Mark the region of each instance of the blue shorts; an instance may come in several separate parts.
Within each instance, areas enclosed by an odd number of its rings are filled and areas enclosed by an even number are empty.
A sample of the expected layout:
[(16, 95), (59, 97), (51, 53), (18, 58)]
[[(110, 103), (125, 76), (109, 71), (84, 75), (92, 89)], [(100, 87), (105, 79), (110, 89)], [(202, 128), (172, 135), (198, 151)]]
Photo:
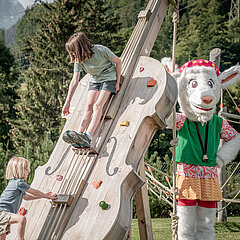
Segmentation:
[(89, 82), (89, 89), (87, 90), (91, 90), (98, 91), (103, 90), (108, 91), (114, 93), (116, 92), (116, 82), (118, 81), (114, 80), (112, 81), (106, 81), (99, 83), (97, 83)]

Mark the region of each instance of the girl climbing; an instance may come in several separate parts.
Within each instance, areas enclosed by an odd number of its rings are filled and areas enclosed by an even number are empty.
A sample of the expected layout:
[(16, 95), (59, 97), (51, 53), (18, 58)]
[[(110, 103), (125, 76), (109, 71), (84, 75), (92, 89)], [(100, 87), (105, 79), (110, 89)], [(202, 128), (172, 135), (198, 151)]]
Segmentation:
[(84, 147), (89, 148), (91, 143), (92, 137), (100, 121), (103, 107), (111, 93), (118, 92), (119, 88), (121, 69), (121, 61), (111, 50), (104, 46), (100, 45), (92, 45), (89, 40), (83, 32), (78, 32), (71, 37), (66, 44), (66, 48), (71, 58), (71, 63), (74, 63), (74, 74), (70, 84), (66, 100), (62, 111), (63, 117), (69, 113), (70, 104), (74, 93), (77, 87), (80, 76), (80, 72), (83, 71), (90, 74), (90, 80), (86, 105), (84, 112), (82, 121), (78, 132), (68, 130), (63, 135), (63, 140), (68, 143), (73, 145), (75, 147)]
[(8, 185), (2, 193), (0, 199), (0, 240), (5, 240), (8, 233), (10, 233), (10, 224), (18, 223), (17, 233), (18, 237), (18, 240), (23, 240), (25, 231), (26, 223), (26, 217), (22, 215), (17, 214), (18, 211), (22, 202), (22, 199), (27, 200), (33, 200), (43, 198), (49, 199), (53, 200), (57, 198), (57, 194), (49, 192), (48, 193), (44, 193), (36, 189), (31, 188), (28, 184), (23, 181), (27, 179), (30, 169), (30, 165), (29, 161), (24, 158), (20, 157), (12, 157), (8, 163), (6, 171), (6, 179), (9, 179)]

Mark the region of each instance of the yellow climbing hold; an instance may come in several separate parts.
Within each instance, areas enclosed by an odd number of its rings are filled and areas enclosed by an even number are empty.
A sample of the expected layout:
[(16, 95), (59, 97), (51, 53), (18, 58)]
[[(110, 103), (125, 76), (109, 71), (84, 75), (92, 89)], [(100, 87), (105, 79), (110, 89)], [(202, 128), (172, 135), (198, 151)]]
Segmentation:
[(128, 121), (124, 121), (120, 123), (120, 126), (129, 126), (130, 122)]

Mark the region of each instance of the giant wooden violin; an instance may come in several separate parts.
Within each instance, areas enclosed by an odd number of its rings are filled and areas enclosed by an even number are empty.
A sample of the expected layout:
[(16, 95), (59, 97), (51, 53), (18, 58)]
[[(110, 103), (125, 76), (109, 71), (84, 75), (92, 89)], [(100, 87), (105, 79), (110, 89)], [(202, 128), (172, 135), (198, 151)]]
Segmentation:
[[(166, 71), (162, 64), (158, 61), (149, 57), (154, 42), (168, 7), (168, 0), (150, 0), (145, 11), (140, 12), (138, 22), (126, 47), (121, 57), (123, 64), (122, 74), (124, 79), (119, 93), (110, 99), (105, 109), (103, 118), (94, 137), (94, 148), (98, 153), (93, 155), (87, 150), (73, 151), (71, 147), (63, 141), (61, 135), (49, 160), (44, 166), (38, 167), (32, 186), (45, 192), (50, 191), (59, 193), (59, 198), (54, 205), (46, 200), (40, 200), (29, 202), (24, 202), (23, 206), (28, 209), (26, 235), (25, 240), (43, 240), (58, 239), (75, 240), (79, 239), (88, 240), (96, 240), (109, 239), (116, 240), (125, 238), (131, 224), (132, 215), (131, 206), (132, 199), (135, 193), (144, 183), (138, 173), (139, 164), (156, 130), (165, 127), (165, 120), (171, 113), (177, 98), (177, 87), (175, 81)], [(89, 76), (87, 75), (81, 80), (73, 98), (71, 107), (74, 111), (66, 122), (63, 132), (69, 129), (76, 130), (80, 124), (87, 95)], [(16, 239), (16, 231), (13, 230), (8, 239)], [(91, 183), (101, 181), (101, 185), (96, 189)], [(128, 121), (129, 125), (122, 123)]]

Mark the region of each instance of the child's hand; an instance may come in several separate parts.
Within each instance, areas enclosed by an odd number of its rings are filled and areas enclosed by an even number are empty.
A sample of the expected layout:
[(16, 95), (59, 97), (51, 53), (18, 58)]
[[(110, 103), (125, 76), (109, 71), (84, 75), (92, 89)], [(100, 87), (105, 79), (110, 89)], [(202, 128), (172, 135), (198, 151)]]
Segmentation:
[(53, 200), (57, 199), (57, 194), (55, 193), (49, 192), (45, 194), (49, 195), (49, 199)]
[(68, 104), (64, 104), (62, 112), (63, 116), (67, 115), (71, 112), (69, 111), (70, 109), (70, 104), (66, 103)]

